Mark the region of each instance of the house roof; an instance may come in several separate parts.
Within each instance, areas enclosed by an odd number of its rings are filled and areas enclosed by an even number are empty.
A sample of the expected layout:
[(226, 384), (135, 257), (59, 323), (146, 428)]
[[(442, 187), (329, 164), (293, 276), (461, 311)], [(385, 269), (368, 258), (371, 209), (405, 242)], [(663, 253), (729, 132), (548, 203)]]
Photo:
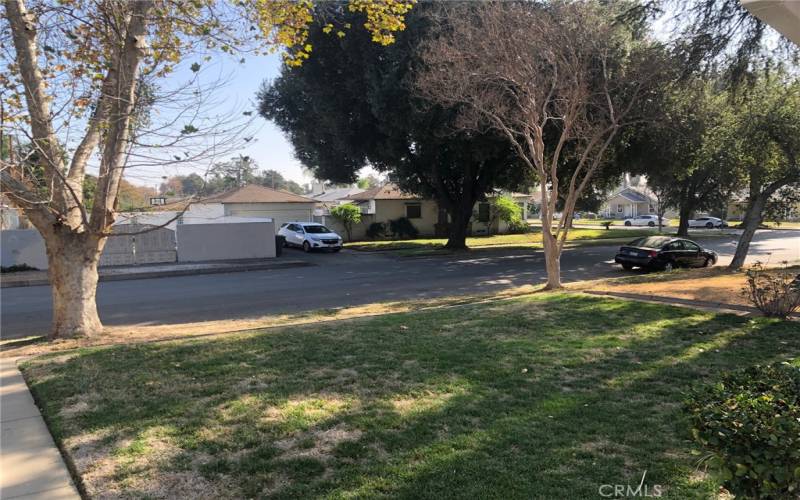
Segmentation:
[(373, 199), (378, 200), (414, 200), (421, 199), (421, 197), (401, 191), (399, 187), (392, 183), (387, 183), (387, 184), (351, 195), (344, 199), (348, 199), (358, 201), (365, 201)]
[(363, 189), (355, 187), (331, 189), (312, 196), (314, 199), (320, 202), (328, 202), (346, 199), (352, 195), (363, 192)]
[(273, 189), (263, 186), (253, 184), (249, 184), (242, 187), (237, 188), (199, 201), (199, 203), (298, 203), (315, 203), (315, 200), (286, 191)]
[(631, 188), (625, 188), (610, 197), (611, 198), (615, 197), (620, 196), (632, 202), (637, 203), (648, 203), (652, 201), (650, 197), (638, 191)]

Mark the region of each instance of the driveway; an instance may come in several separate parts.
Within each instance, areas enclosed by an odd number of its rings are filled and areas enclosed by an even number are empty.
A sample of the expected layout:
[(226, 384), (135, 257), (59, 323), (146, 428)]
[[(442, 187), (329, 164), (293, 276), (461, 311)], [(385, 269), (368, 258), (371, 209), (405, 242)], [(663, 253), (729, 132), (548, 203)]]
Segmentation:
[[(478, 251), (461, 256), (443, 256), (420, 258), (399, 258), (389, 254), (346, 251), (336, 254), (308, 254), (290, 249), (283, 255), (292, 259), (308, 259), (315, 266), (237, 273), (105, 282), (98, 287), (98, 304), (102, 321), (108, 325), (164, 324), (250, 317), (276, 313), (287, 313), (387, 301), (487, 292), (545, 281), (546, 275), (541, 251), (513, 250)], [(50, 286), (31, 287), (2, 289), (0, 324), (3, 338), (44, 333), (49, 329), (51, 310)], [(562, 258), (562, 274), (565, 282), (626, 275), (619, 267), (610, 264), (617, 246), (597, 246), (566, 250)], [(758, 233), (751, 250), (751, 260), (775, 262), (782, 260), (800, 260), (800, 231), (764, 231)], [(735, 248), (735, 237), (719, 237), (703, 241), (704, 245), (720, 252), (720, 264), (728, 264)]]

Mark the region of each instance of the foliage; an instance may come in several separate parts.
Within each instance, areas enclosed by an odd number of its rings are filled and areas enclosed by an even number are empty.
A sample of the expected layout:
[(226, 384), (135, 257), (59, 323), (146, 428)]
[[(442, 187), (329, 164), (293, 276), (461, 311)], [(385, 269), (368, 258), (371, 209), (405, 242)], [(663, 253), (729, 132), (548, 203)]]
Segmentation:
[(381, 222), (372, 222), (368, 227), (366, 231), (366, 236), (371, 239), (377, 239), (385, 237), (387, 234), (387, 228), (385, 223)]
[(347, 239), (352, 240), (352, 226), (360, 223), (362, 218), (360, 208), (356, 205), (349, 203), (345, 203), (336, 206), (330, 209), (330, 215), (340, 222), (343, 226), (347, 234)]
[(800, 490), (800, 366), (784, 363), (765, 366), (756, 366), (724, 374), (718, 382), (694, 389), (687, 398), (686, 406), (694, 439), (710, 452), (710, 463), (722, 479), (728, 490), (739, 498), (781, 499), (795, 497)]
[(800, 275), (796, 274), (795, 270), (787, 267), (769, 270), (765, 268), (762, 264), (758, 262), (746, 270), (747, 284), (742, 292), (765, 316), (772, 317), (787, 318), (800, 307)]
[(524, 232), (527, 228), (527, 224), (523, 221), (520, 207), (514, 199), (507, 195), (495, 196), (491, 201), (491, 209), (497, 220), (504, 222), (509, 226), (509, 232), (516, 233)]
[(388, 226), (388, 231), (392, 238), (414, 238), (418, 236), (419, 232), (409, 219), (405, 217), (401, 217), (389, 221)]
[[(390, 47), (376, 47), (363, 32), (354, 32), (344, 39), (328, 38), (320, 25), (313, 26), (308, 37), (314, 46), (314, 56), (298, 69), (285, 68), (278, 79), (265, 83), (259, 95), (259, 110), (262, 116), (275, 122), (288, 136), (300, 161), (314, 172), (318, 178), (347, 183), (355, 181), (358, 171), (367, 164), (386, 174), (406, 192), (434, 199), (447, 211), (452, 222), (449, 226), (451, 240), (462, 244), (474, 203), (497, 187), (516, 189), (532, 181), (531, 175), (515, 159), (508, 142), (497, 133), (457, 133), (453, 130), (458, 108), (438, 105), (420, 97), (412, 85), (422, 65), (419, 46), (436, 35), (433, 25), (438, 22), (449, 24), (449, 18), (442, 13), (443, 3), (427, 2), (417, 6), (408, 18), (408, 27)], [(464, 8), (463, 3), (450, 3), (456, 9)]]

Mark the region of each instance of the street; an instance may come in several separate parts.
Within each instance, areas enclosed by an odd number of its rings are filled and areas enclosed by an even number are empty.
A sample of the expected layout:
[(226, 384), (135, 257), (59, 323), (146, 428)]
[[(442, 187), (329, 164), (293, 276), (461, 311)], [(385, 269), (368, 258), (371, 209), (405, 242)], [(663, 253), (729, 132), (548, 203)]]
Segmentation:
[[(97, 296), (101, 319), (106, 325), (165, 324), (236, 318), (363, 304), (375, 302), (488, 292), (521, 285), (541, 283), (546, 277), (541, 251), (515, 249), (497, 249), (456, 256), (401, 258), (389, 254), (346, 251), (336, 254), (306, 254), (296, 250), (287, 250), (286, 256), (293, 259), (309, 259), (315, 266), (249, 272), (105, 282), (100, 283)], [(2, 337), (8, 338), (46, 333), (50, 325), (51, 299), (49, 286), (2, 289), (1, 317)], [(588, 246), (565, 250), (561, 263), (564, 282), (626, 275), (620, 267), (610, 264), (618, 246)], [(777, 262), (800, 260), (800, 231), (759, 231), (751, 246), (749, 261)], [(729, 263), (736, 246), (736, 237), (706, 238), (699, 243), (720, 253), (720, 266)]]

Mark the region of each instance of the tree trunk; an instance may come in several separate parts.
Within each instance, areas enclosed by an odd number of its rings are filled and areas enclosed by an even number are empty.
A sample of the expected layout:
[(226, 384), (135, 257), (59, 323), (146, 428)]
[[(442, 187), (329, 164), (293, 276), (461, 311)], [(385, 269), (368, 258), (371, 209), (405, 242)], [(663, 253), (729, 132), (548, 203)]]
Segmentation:
[(53, 325), (50, 334), (51, 339), (91, 336), (99, 333), (102, 329), (96, 306), (96, 292), (98, 280), (97, 266), (105, 240), (82, 233), (77, 234), (65, 231), (46, 238), (48, 261), (53, 301)]
[(543, 225), (542, 230), (543, 244), (544, 248), (545, 264), (547, 275), (547, 282), (545, 288), (547, 290), (553, 290), (562, 288), (560, 269), (560, 252), (557, 240), (550, 230)]
[(749, 207), (743, 219), (742, 225), (743, 231), (739, 239), (734, 257), (729, 265), (729, 269), (740, 269), (744, 264), (749, 251), (749, 247), (756, 231), (762, 222), (763, 218), (763, 210), (765, 206), (767, 197), (759, 195)]
[(691, 217), (694, 207), (684, 203), (679, 210), (679, 225), (677, 235), (679, 236), (688, 237), (688, 233), (689, 221)]
[(466, 240), (469, 225), (472, 214), (472, 205), (467, 212), (463, 206), (459, 206), (451, 216), (452, 220), (448, 229), (448, 240), (444, 248), (456, 250), (463, 250), (467, 249)]

